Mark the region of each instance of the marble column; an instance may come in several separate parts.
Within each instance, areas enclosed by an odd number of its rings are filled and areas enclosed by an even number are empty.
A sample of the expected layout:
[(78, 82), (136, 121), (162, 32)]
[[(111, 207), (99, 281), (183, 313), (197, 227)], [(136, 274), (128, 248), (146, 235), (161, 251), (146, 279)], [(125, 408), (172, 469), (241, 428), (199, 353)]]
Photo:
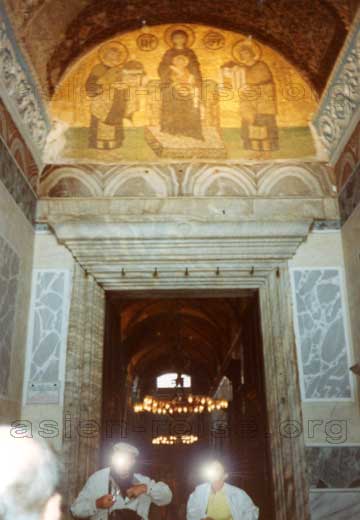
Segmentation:
[(80, 266), (76, 264), (74, 272), (72, 300), (71, 302), (66, 367), (66, 377), (64, 401), (64, 429), (63, 446), (64, 468), (64, 509), (67, 509), (91, 473), (98, 469), (98, 460), (100, 440), (100, 431), (102, 388), (103, 344), (105, 303), (105, 293), (92, 276), (85, 274)]
[(309, 512), (308, 487), (306, 481), (305, 452), (302, 428), (302, 417), (298, 378), (295, 341), (292, 318), (290, 281), (287, 263), (280, 268), (272, 271), (268, 276), (264, 284), (260, 289), (260, 298), (263, 339), (266, 392), (269, 423), (270, 453), (271, 451), (275, 508), (277, 520), (309, 520)]

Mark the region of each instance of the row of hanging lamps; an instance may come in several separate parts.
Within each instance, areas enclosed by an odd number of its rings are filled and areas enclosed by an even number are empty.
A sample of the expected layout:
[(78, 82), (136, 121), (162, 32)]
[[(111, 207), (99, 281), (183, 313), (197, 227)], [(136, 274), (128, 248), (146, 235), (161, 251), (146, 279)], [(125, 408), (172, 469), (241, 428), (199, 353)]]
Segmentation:
[(162, 445), (171, 445), (169, 446), (178, 445), (190, 445), (195, 443), (199, 440), (197, 436), (191, 435), (182, 435), (180, 436), (159, 436), (153, 439), (152, 440), (152, 444), (161, 446)]

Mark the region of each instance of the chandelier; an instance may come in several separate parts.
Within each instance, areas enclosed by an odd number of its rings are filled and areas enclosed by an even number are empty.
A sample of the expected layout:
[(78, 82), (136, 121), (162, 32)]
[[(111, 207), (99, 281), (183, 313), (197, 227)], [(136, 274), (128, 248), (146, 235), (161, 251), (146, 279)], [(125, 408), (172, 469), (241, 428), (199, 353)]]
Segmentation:
[(198, 437), (193, 435), (182, 435), (180, 436), (161, 436), (157, 437), (152, 440), (152, 444), (157, 445), (190, 445), (195, 443), (198, 441)]
[[(184, 387), (184, 381), (180, 370), (175, 381), (174, 395), (168, 399), (164, 398), (158, 398), (155, 396), (146, 396), (142, 402), (136, 402), (133, 406), (134, 413), (142, 413), (144, 412), (161, 415), (188, 414), (201, 414), (205, 412), (211, 412), (223, 410), (228, 408), (228, 401), (223, 399), (216, 399), (209, 396), (201, 395), (188, 395)], [(174, 317), (174, 327), (177, 332), (177, 340), (173, 349), (174, 363), (174, 367), (177, 366), (177, 370), (181, 369), (185, 370), (190, 363), (190, 359), (187, 359), (181, 344), (181, 334), (180, 307)]]
[(152, 396), (146, 396), (142, 403), (135, 403), (133, 408), (135, 413), (141, 413), (145, 412), (162, 415), (185, 414), (200, 414), (204, 412), (208, 412), (210, 413), (217, 410), (223, 410), (228, 408), (228, 401), (221, 399), (213, 399), (213, 398), (200, 395), (191, 395), (179, 394), (177, 393), (172, 399), (163, 399), (159, 400)]

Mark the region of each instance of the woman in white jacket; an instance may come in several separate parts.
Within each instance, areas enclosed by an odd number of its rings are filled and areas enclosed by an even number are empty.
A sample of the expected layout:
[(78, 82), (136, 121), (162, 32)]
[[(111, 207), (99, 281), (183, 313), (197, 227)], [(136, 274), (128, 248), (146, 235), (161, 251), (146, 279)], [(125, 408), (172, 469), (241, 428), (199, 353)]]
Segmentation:
[(114, 446), (113, 458), (111, 467), (100, 470), (90, 476), (71, 508), (71, 512), (75, 518), (90, 518), (94, 520), (106, 520), (111, 517), (112, 512), (126, 509), (136, 512), (142, 520), (147, 520), (151, 503), (160, 506), (168, 505), (172, 499), (172, 493), (169, 487), (163, 482), (156, 482), (148, 477), (132, 471), (139, 453), (135, 447), (125, 443), (119, 443)]
[(197, 486), (189, 498), (187, 506), (187, 520), (257, 520), (259, 517), (259, 510), (252, 501), (250, 497), (242, 490), (225, 482), (227, 477), (224, 466), (218, 461), (214, 461), (208, 468), (206, 478), (208, 482)]

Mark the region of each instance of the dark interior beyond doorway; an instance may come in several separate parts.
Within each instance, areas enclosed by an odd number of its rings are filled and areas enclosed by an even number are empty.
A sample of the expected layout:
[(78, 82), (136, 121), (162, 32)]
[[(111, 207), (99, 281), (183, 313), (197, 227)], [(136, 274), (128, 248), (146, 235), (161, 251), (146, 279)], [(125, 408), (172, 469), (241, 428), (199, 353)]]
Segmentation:
[[(102, 440), (101, 465), (107, 465), (110, 446), (120, 439), (135, 443), (141, 449), (141, 473), (166, 481), (174, 491), (173, 504), (164, 510), (152, 509), (152, 519), (185, 520), (185, 508), (188, 495), (201, 480), (199, 470), (204, 460), (214, 456), (221, 457), (227, 464), (229, 475), (228, 482), (244, 489), (260, 509), (260, 518), (268, 520), (275, 518), (273, 505), (272, 476), (268, 443), (267, 415), (258, 293), (254, 290), (227, 294), (185, 293), (166, 293), (154, 296), (149, 293), (138, 294), (107, 293), (103, 387)], [(175, 416), (146, 413), (134, 413), (133, 406), (147, 396), (158, 398), (172, 398), (175, 388), (158, 387), (157, 378), (163, 374), (187, 374), (190, 387), (182, 389), (185, 395), (199, 394), (229, 400), (229, 408), (211, 413), (193, 414), (184, 413)], [(171, 435), (178, 437), (183, 434), (199, 437), (193, 445), (153, 445), (154, 437)]]

